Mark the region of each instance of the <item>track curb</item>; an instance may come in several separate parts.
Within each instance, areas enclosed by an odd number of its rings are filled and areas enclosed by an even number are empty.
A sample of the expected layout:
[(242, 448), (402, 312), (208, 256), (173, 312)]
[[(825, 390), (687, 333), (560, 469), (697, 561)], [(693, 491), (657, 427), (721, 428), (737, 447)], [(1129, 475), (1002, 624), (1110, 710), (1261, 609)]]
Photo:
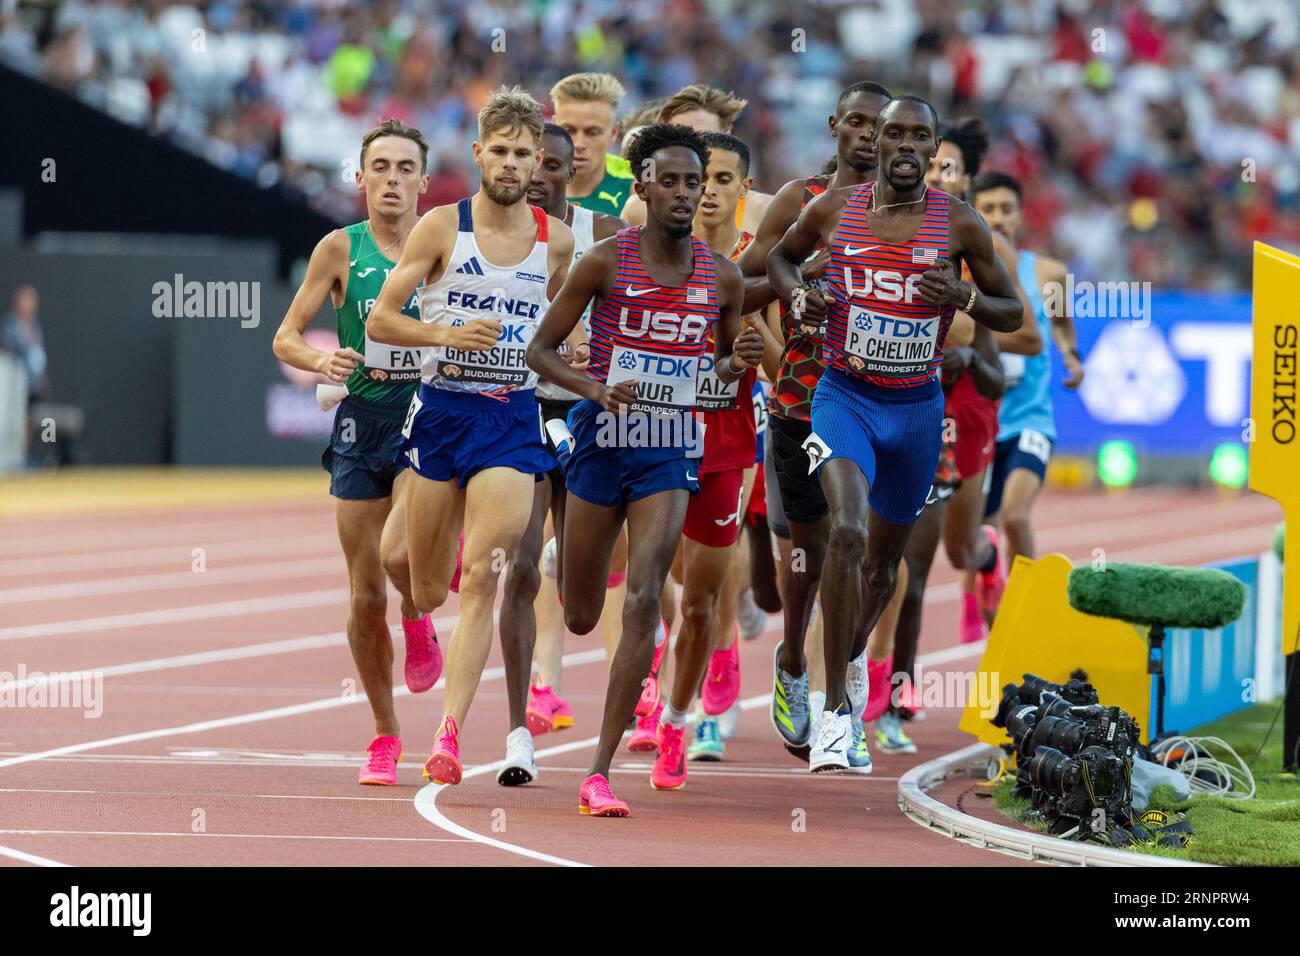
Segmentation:
[(919, 825), (962, 843), (1033, 861), (1076, 866), (1175, 867), (1200, 867), (1209, 865), (1191, 861), (1175, 860), (1071, 841), (1007, 826), (970, 816), (931, 797), (926, 791), (943, 780), (965, 773), (969, 766), (1001, 757), (1000, 749), (987, 744), (976, 743), (914, 767), (904, 773), (898, 781), (898, 804), (901, 811)]

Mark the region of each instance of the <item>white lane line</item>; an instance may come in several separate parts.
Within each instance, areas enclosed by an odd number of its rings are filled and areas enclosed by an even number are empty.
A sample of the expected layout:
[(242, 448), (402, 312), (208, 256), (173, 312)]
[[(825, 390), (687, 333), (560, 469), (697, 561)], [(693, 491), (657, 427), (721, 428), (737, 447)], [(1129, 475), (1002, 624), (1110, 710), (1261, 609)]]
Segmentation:
[(281, 556), (273, 561), (239, 565), (231, 567), (211, 567), (201, 572), (193, 571), (187, 561), (185, 570), (80, 581), (73, 581), (41, 586), (21, 587), (0, 590), (0, 604), (17, 604), (68, 598), (73, 599), (108, 594), (118, 594), (143, 591), (197, 588), (206, 586), (303, 578), (317, 578), (334, 573), (346, 576), (346, 562), (341, 554), (333, 557), (301, 561), (287, 561)]
[[(256, 515), (180, 525), (166, 524), (142, 529), (125, 524), (116, 527), (94, 528), (88, 533), (76, 536), (66, 533), (69, 529), (49, 527), (49, 522), (42, 519), (32, 528), (11, 539), (0, 538), (8, 557), (31, 556), (58, 552), (82, 554), (89, 552), (109, 553), (124, 541), (138, 547), (149, 545), (179, 545), (192, 539), (206, 538), (215, 543), (233, 542), (247, 539), (249, 525), (285, 540), (295, 537), (298, 532), (318, 528), (325, 522), (332, 523), (332, 513), (327, 512), (320, 517), (307, 514), (291, 519), (272, 515)], [(93, 516), (81, 516), (75, 519), (76, 530), (84, 529)], [(332, 542), (338, 546), (337, 536), (331, 535)], [(224, 534), (230, 537), (212, 537)]]
[[(451, 820), (436, 806), (439, 793), (451, 788), (431, 783), (426, 785), (417, 793), (414, 802), (417, 811), (435, 825), (449, 833), (501, 850), (541, 861), (569, 867), (582, 867), (591, 865), (541, 852), (475, 832)], [(918, 655), (917, 664), (927, 666), (945, 661), (975, 656), (983, 652), (984, 642)], [(599, 735), (537, 751), (534, 758), (540, 759), (593, 746), (599, 741)], [(772, 694), (766, 693), (741, 700), (739, 705), (742, 712), (770, 705)], [(468, 769), (462, 774), (462, 781), (498, 770), (504, 760)], [(737, 776), (753, 776), (753, 774), (737, 774)]]
[[(388, 797), (346, 796), (331, 795), (261, 794), (234, 793), (202, 790), (204, 791), (174, 791), (168, 793), (170, 797), (191, 796), (246, 799), (272, 799), (359, 802), (383, 802), (406, 803), (409, 798), (403, 795)], [(105, 797), (116, 798), (127, 796), (140, 796), (157, 797), (157, 791), (86, 790), (46, 788), (0, 788), (0, 793), (30, 793)], [(355, 759), (351, 765), (355, 767)]]
[[(415, 809), (425, 818), (443, 830), (465, 839), (528, 858), (565, 867), (584, 867), (589, 865), (565, 858), (545, 853), (478, 833), (461, 826), (445, 816), (437, 806), (436, 799), (440, 790), (447, 789), (439, 785), (431, 783), (424, 786), (417, 794), (414, 800)], [(593, 745), (599, 741), (597, 736), (537, 751), (534, 757), (539, 758), (580, 749)], [(501, 765), (501, 761), (478, 766), (463, 772), (462, 781), (494, 771)]]
[[(165, 737), (199, 733), (227, 727), (239, 726), (287, 717), (330, 710), (363, 702), (368, 699), (362, 693), (354, 696), (334, 696), (298, 704), (165, 728), (126, 734), (0, 759), (0, 769), (50, 758)], [(605, 659), (603, 647), (565, 655), (562, 660), (563, 666), (577, 666)], [(480, 682), (499, 680), (505, 676), (504, 667), (486, 668)], [(393, 689), (394, 698), (412, 696), (404, 685)], [(441, 678), (433, 689), (440, 689), (444, 682)]]
[[(124, 675), (198, 666), (206, 664), (276, 655), (347, 644), (346, 633), (336, 633), (284, 640), (147, 660), (70, 672), (56, 672), (31, 676), (18, 680), (0, 683), (0, 693), (20, 690), (36, 686), (47, 686), (85, 681), (101, 676), (105, 678)], [(454, 618), (435, 620), (435, 627), (440, 627), (446, 622), (454, 622)], [(394, 627), (389, 630), (395, 634), (401, 629)]]
[(31, 854), (8, 847), (0, 846), (0, 855), (38, 866), (49, 867), (67, 867), (70, 865), (61, 862)]
[(111, 570), (170, 563), (178, 567), (188, 567), (194, 559), (193, 548), (204, 547), (209, 562), (222, 561), (237, 557), (258, 556), (287, 558), (292, 555), (309, 555), (320, 556), (339, 553), (338, 537), (333, 534), (304, 535), (276, 540), (263, 537), (249, 539), (246, 534), (240, 539), (214, 541), (200, 537), (191, 543), (152, 547), (127, 548), (102, 552), (82, 553), (40, 558), (11, 558), (0, 562), (0, 577), (37, 574)]
[[(50, 829), (0, 829), (1, 835), (69, 835), (78, 836), (181, 837), (248, 839), (353, 841), (369, 842), (463, 843), (469, 841), (447, 838), (405, 837), (335, 835), (244, 834), (232, 833), (149, 831), (117, 831)], [(46, 865), (65, 865), (49, 861)]]
[(158, 610), (110, 615), (4, 628), (0, 628), (0, 641), (87, 633), (136, 627), (299, 609), (347, 602), (350, 591), (345, 587), (203, 604), (194, 604)]

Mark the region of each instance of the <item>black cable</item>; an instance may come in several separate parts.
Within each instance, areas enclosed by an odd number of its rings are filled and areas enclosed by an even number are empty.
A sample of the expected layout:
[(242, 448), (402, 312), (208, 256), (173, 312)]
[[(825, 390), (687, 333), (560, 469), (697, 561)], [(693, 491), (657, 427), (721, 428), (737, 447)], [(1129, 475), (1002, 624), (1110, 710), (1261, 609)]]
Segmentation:
[[(1247, 768), (1251, 769), (1265, 747), (1276, 725), (1279, 716), (1284, 712), (1287, 699), (1290, 695), (1297, 671), (1300, 671), (1300, 661), (1295, 658), (1296, 653), (1300, 651), (1300, 628), (1298, 628), (1295, 642), (1291, 654), (1292, 662), (1281, 702), (1258, 749), (1247, 764)], [(1300, 741), (1297, 741), (1296, 751), (1292, 756), (1291, 766), (1300, 766)]]

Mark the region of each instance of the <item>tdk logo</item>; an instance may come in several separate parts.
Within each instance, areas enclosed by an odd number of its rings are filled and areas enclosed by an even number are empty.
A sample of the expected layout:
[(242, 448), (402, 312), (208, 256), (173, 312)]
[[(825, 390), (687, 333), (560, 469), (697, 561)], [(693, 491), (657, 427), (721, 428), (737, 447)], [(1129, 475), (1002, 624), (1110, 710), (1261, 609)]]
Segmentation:
[(634, 327), (630, 318), (629, 310), (625, 307), (620, 310), (619, 328), (622, 333), (631, 337), (643, 337), (666, 342), (699, 342), (706, 334), (710, 323), (700, 315), (690, 315), (680, 316), (676, 313), (644, 310), (640, 310), (640, 323)]
[(503, 298), (493, 294), (486, 295), (449, 290), (447, 294), (447, 306), (470, 310), (510, 315), (522, 318), (535, 319), (539, 310), (539, 304), (528, 300)]
[(669, 378), (692, 378), (696, 373), (696, 367), (693, 358), (683, 358), (626, 351), (618, 357), (617, 364), (620, 369), (631, 372), (637, 372), (644, 376), (662, 379)]
[(874, 331), (880, 336), (897, 339), (918, 338), (930, 338), (934, 333), (936, 318), (924, 320), (913, 320), (860, 311), (854, 314), (852, 318), (855, 329), (861, 332), (870, 333)]
[[(883, 301), (902, 301), (910, 303), (919, 295), (917, 291), (922, 273), (918, 272), (905, 276), (897, 271), (865, 269), (846, 266), (844, 270), (845, 291), (848, 297), (873, 295)], [(860, 284), (855, 285), (855, 277), (860, 277)]]
[(541, 283), (546, 281), (546, 276), (520, 271), (515, 272), (515, 278), (520, 280)]

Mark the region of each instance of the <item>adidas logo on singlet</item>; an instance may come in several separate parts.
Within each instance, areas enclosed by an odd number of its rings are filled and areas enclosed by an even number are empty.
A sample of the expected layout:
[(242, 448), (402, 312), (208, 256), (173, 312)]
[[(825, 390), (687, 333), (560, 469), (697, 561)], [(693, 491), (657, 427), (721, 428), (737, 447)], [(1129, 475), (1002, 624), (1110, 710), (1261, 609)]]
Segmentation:
[(456, 273), (481, 276), (484, 275), (484, 271), (478, 262), (476, 257), (472, 257), (464, 264), (455, 270)]

